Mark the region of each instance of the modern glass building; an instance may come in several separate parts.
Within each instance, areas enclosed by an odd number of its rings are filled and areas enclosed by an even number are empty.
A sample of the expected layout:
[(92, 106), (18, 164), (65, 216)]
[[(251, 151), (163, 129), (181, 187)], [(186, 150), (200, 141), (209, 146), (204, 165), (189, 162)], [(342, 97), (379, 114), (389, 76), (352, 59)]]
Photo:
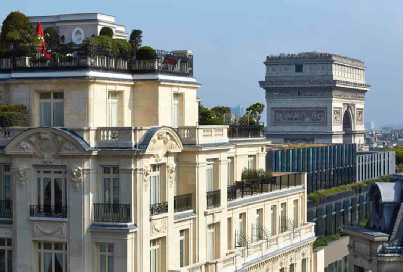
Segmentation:
[(276, 172), (307, 172), (308, 193), (323, 189), (330, 188), (344, 184), (378, 178), (384, 176), (390, 175), (395, 173), (395, 154), (393, 151), (377, 152), (358, 152), (356, 144), (333, 144), (327, 145), (284, 146), (271, 148), (267, 154), (267, 169)]
[(355, 172), (357, 148), (355, 144), (336, 144), (332, 145), (320, 145), (301, 147), (289, 147), (274, 149), (270, 150), (267, 155), (267, 169), (270, 169), (274, 172), (286, 172), (290, 171), (299, 172), (307, 172), (308, 193), (348, 183), (355, 181)]

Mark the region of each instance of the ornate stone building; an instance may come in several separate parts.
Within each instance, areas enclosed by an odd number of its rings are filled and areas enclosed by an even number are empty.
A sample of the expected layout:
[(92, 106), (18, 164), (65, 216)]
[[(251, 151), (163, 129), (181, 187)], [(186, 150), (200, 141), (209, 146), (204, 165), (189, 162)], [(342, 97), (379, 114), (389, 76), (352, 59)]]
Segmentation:
[(241, 133), (226, 126), (202, 126), (198, 124), (198, 110), (197, 93), (199, 84), (193, 76), (192, 56), (169, 54), (169, 63), (161, 56), (147, 64), (148, 70), (142, 69), (146, 63), (125, 63), (103, 57), (80, 56), (80, 60), (56, 63), (48, 62), (35, 65), (35, 60), (29, 57), (14, 62), (4, 59), (0, 59), (0, 103), (24, 104), (29, 110), (29, 126), (3, 129), (0, 136), (0, 271), (33, 272), (63, 272), (68, 271), (121, 272), (198, 271), (202, 272), (233, 271), (323, 272), (323, 256), (313, 251), (314, 225), (306, 220), (306, 173), (284, 173), (253, 182), (239, 182), (244, 169), (265, 169), (266, 146), (269, 142), (260, 134)]
[(345, 227), (344, 232), (350, 236), (348, 247), (349, 251), (348, 261), (349, 265), (349, 271), (366, 272), (366, 271), (377, 272), (393, 272), (402, 271), (403, 263), (403, 179), (402, 175), (394, 175), (391, 182), (378, 182), (370, 187), (369, 192), (370, 212), (368, 222), (366, 228), (354, 226)]
[(369, 87), (365, 81), (365, 68), (364, 63), (358, 60), (327, 53), (309, 52), (305, 53), (273, 56), (268, 56), (265, 62), (266, 68), (265, 80), (260, 82), (260, 86), (266, 91), (267, 113), (267, 129), (266, 133), (273, 143), (349, 143), (364, 144), (364, 99)]

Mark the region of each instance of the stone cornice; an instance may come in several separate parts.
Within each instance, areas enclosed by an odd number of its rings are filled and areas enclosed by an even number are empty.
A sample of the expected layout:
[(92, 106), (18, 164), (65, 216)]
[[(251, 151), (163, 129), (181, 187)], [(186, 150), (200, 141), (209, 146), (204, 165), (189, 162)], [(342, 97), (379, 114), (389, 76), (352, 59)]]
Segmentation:
[(307, 87), (334, 87), (349, 88), (358, 89), (366, 91), (370, 88), (370, 85), (366, 84), (346, 81), (336, 80), (309, 79), (304, 80), (271, 80), (259, 81), (259, 86), (265, 89), (272, 88), (296, 87), (302, 88)]

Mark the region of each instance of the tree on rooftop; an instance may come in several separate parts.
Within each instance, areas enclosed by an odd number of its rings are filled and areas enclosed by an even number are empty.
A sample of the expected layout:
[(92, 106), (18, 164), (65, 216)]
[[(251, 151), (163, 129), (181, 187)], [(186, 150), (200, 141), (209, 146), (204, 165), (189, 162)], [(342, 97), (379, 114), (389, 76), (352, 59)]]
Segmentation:
[(132, 30), (129, 40), (132, 46), (134, 51), (137, 51), (142, 45), (142, 34), (143, 34), (142, 30), (137, 29), (133, 29), (135, 30)]
[(102, 36), (106, 36), (112, 38), (113, 38), (114, 32), (113, 34), (113, 30), (109, 27), (102, 27), (102, 28), (99, 35)]
[(22, 13), (18, 11), (10, 13), (3, 22), (1, 30), (0, 39), (0, 46), (4, 51), (8, 51), (10, 55), (15, 56), (26, 56), (30, 55), (35, 52), (35, 34), (34, 36), (32, 25), (27, 17)]
[(216, 119), (219, 119), (221, 124), (229, 124), (231, 120), (231, 110), (229, 107), (225, 106), (216, 106), (212, 108), (211, 109), (212, 113), (216, 116)]
[(246, 109), (246, 113), (240, 118), (239, 123), (246, 125), (259, 125), (260, 123), (261, 115), (263, 112), (264, 108), (264, 104), (258, 102), (251, 105)]
[(58, 31), (53, 27), (49, 27), (44, 30), (44, 37), (46, 44), (47, 49), (51, 50), (52, 51), (58, 51), (58, 50), (60, 47), (60, 37)]

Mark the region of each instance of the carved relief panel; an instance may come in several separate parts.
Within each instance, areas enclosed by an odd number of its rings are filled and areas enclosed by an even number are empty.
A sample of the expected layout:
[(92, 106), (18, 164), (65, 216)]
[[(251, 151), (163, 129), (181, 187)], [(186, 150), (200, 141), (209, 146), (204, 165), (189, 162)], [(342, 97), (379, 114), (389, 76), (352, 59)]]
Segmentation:
[(342, 108), (336, 107), (334, 108), (333, 109), (333, 125), (341, 125), (342, 123)]
[(150, 233), (151, 239), (157, 238), (159, 237), (166, 236), (167, 234), (167, 218), (161, 218), (159, 219), (155, 219), (151, 220), (150, 227)]
[(363, 117), (364, 113), (364, 110), (362, 109), (357, 109), (356, 112), (356, 120), (357, 124), (361, 124), (361, 125), (363, 124), (364, 116)]
[(272, 124), (275, 126), (282, 126), (280, 125), (289, 126), (302, 126), (306, 125), (319, 126), (327, 126), (327, 108), (306, 108), (272, 108), (271, 114), (272, 118)]
[(32, 235), (33, 239), (40, 240), (66, 240), (67, 236), (67, 224), (64, 222), (55, 222), (43, 221), (39, 221), (37, 222), (33, 222), (32, 225)]

